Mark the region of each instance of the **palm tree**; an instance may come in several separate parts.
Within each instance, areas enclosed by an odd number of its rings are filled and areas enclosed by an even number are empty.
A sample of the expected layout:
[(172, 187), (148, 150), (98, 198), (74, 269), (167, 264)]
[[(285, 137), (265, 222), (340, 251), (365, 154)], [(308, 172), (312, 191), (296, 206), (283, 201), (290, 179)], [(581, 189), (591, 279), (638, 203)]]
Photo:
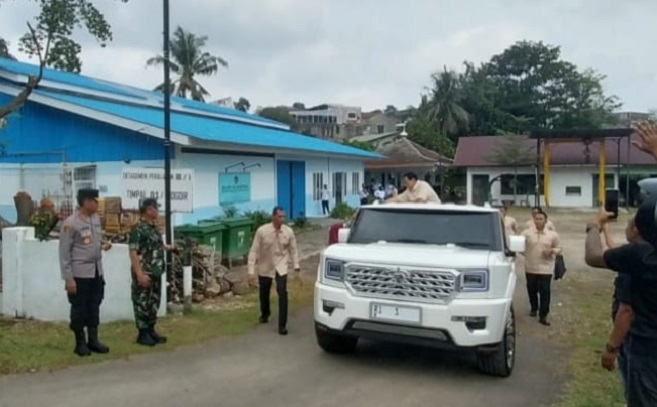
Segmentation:
[(460, 88), (459, 79), (456, 73), (448, 70), (444, 67), (443, 71), (432, 75), (433, 83), (429, 102), (430, 106), (429, 113), (432, 119), (436, 121), (437, 130), (442, 134), (450, 136), (454, 136), (460, 131), (466, 129), (469, 123), (469, 114), (460, 104)]
[[(198, 36), (185, 30), (179, 26), (170, 40), (171, 57), (170, 66), (172, 72), (179, 77), (171, 83), (171, 92), (186, 99), (188, 95), (194, 100), (204, 101), (209, 92), (195, 79), (195, 75), (210, 76), (216, 74), (220, 67), (228, 67), (228, 62), (220, 57), (214, 56), (203, 50), (208, 40), (208, 36)], [(164, 63), (164, 58), (161, 54), (147, 60), (147, 66), (157, 66)], [(165, 86), (163, 82), (154, 90), (163, 91)]]
[(17, 59), (10, 53), (9, 48), (9, 44), (5, 39), (1, 38), (0, 39), (0, 58), (6, 58), (14, 60)]

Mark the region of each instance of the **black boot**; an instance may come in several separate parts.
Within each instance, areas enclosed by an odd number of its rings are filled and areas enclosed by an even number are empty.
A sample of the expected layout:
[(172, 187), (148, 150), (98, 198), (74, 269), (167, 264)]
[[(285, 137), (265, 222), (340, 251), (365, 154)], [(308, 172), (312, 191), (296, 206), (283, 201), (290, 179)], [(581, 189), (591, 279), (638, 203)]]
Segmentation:
[(157, 333), (154, 328), (154, 324), (149, 328), (148, 332), (151, 338), (158, 344), (162, 344), (166, 343), (168, 339), (167, 338), (166, 336), (162, 336)]
[(74, 331), (76, 344), (75, 346), (74, 353), (81, 357), (83, 357), (91, 355), (91, 352), (88, 347), (86, 341), (85, 333), (83, 329)]
[(109, 353), (109, 347), (98, 340), (98, 327), (87, 327), (88, 335), (88, 339), (87, 346), (88, 344), (88, 349), (92, 352), (103, 354)]
[(151, 347), (156, 345), (156, 343), (152, 336), (150, 334), (148, 329), (140, 329), (139, 332), (136, 342), (141, 345)]

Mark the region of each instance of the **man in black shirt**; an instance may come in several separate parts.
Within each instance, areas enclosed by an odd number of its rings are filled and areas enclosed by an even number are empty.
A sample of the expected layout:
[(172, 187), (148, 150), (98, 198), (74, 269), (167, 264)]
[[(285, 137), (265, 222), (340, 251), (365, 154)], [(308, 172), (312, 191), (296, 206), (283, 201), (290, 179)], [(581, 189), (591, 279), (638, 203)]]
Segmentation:
[[(631, 304), (631, 275), (626, 273), (619, 273), (614, 282), (614, 290), (611, 315), (613, 326), (608, 343), (621, 343), (617, 354), (606, 350), (601, 354), (601, 365), (608, 370), (613, 370), (617, 358), (625, 396), (627, 400), (627, 371), (628, 365), (626, 339), (628, 335), (634, 315)], [(609, 222), (611, 214), (601, 209), (594, 224), (598, 225), (604, 236), (604, 240), (608, 249), (619, 247), (614, 241)], [(641, 236), (635, 226), (634, 219), (629, 219), (625, 229), (625, 235), (627, 242), (632, 243), (642, 242)], [(601, 246), (595, 245), (596, 241), (592, 241), (586, 250), (600, 254)], [(585, 257), (591, 262), (595, 263), (595, 257), (588, 251)], [(604, 259), (604, 253), (601, 257), (600, 261)]]
[[(627, 401), (629, 407), (657, 407), (657, 265), (648, 264), (644, 260), (653, 250), (653, 243), (657, 243), (657, 225), (655, 221), (655, 201), (651, 200), (644, 203), (639, 209), (634, 219), (635, 226), (642, 240), (631, 243), (602, 252), (599, 236), (600, 230), (599, 225), (591, 224), (587, 225), (586, 252), (586, 263), (592, 267), (607, 268), (620, 273), (630, 275), (630, 293), (634, 318), (631, 325), (629, 336), (626, 340), (628, 359), (627, 384)], [(622, 342), (607, 343), (604, 351), (617, 354), (622, 346)]]

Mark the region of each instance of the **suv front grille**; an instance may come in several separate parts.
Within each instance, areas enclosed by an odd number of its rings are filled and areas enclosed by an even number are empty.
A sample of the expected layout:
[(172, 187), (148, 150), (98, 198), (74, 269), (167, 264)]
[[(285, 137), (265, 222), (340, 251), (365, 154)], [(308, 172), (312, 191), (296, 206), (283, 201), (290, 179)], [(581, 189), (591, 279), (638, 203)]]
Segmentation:
[(396, 299), (427, 302), (444, 302), (451, 298), (456, 291), (457, 279), (455, 273), (448, 270), (399, 268), (352, 264), (348, 264), (346, 268), (346, 283), (355, 295), (371, 297)]

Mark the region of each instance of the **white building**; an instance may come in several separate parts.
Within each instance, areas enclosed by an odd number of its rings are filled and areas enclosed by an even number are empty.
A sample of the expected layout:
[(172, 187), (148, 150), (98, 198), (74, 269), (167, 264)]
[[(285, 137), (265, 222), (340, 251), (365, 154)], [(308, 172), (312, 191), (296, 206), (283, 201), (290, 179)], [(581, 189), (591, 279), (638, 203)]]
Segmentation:
[[(536, 194), (537, 187), (536, 176), (538, 162), (540, 170), (539, 191), (544, 187), (543, 160), (544, 148), (541, 142), (541, 155), (537, 156), (536, 140), (525, 139), (521, 141), (524, 147), (521, 151), (534, 158), (529, 164), (515, 168), (498, 164), (493, 157), (495, 152), (499, 150), (504, 142), (504, 136), (474, 136), (460, 138), (454, 160), (454, 166), (466, 169), (466, 190), (468, 203), (481, 205), (488, 200), (495, 205), (500, 205), (503, 200), (515, 201), (515, 205), (523, 206), (546, 205), (545, 194), (541, 194), (539, 201)], [(590, 207), (597, 206), (599, 197), (599, 148), (597, 142), (588, 144), (583, 142), (551, 145), (550, 160), (550, 177), (548, 197), (550, 207)], [(623, 206), (627, 199), (632, 206), (637, 204), (639, 189), (636, 183), (640, 179), (649, 176), (657, 176), (657, 169), (653, 158), (632, 146), (628, 148), (629, 138), (608, 138), (605, 143), (606, 149), (605, 183), (607, 188), (619, 188)]]
[[(141, 195), (163, 197), (163, 179), (139, 179), (137, 174), (164, 168), (163, 94), (69, 73), (46, 70), (40, 86), (0, 133), (0, 140), (5, 146), (6, 154), (0, 156), (0, 215), (12, 222), (16, 219), (13, 197), (19, 190), (25, 190), (36, 200), (48, 196), (60, 203), (71, 201), (78, 187), (97, 187), (103, 196), (122, 196), (124, 207), (133, 201), (133, 208)], [(333, 193), (332, 206), (343, 201), (354, 207), (359, 204), (359, 188), (364, 179), (364, 160), (382, 158), (375, 153), (291, 132), (285, 124), (223, 107), (172, 97), (171, 123), (172, 167), (177, 177), (172, 184), (173, 225), (188, 223), (221, 215), (226, 207), (234, 207), (241, 212), (259, 210), (270, 211), (276, 205), (282, 206), (291, 218), (321, 216), (321, 188), (326, 184)], [(37, 74), (37, 66), (0, 58), (0, 105), (4, 105), (23, 88), (28, 76)]]

